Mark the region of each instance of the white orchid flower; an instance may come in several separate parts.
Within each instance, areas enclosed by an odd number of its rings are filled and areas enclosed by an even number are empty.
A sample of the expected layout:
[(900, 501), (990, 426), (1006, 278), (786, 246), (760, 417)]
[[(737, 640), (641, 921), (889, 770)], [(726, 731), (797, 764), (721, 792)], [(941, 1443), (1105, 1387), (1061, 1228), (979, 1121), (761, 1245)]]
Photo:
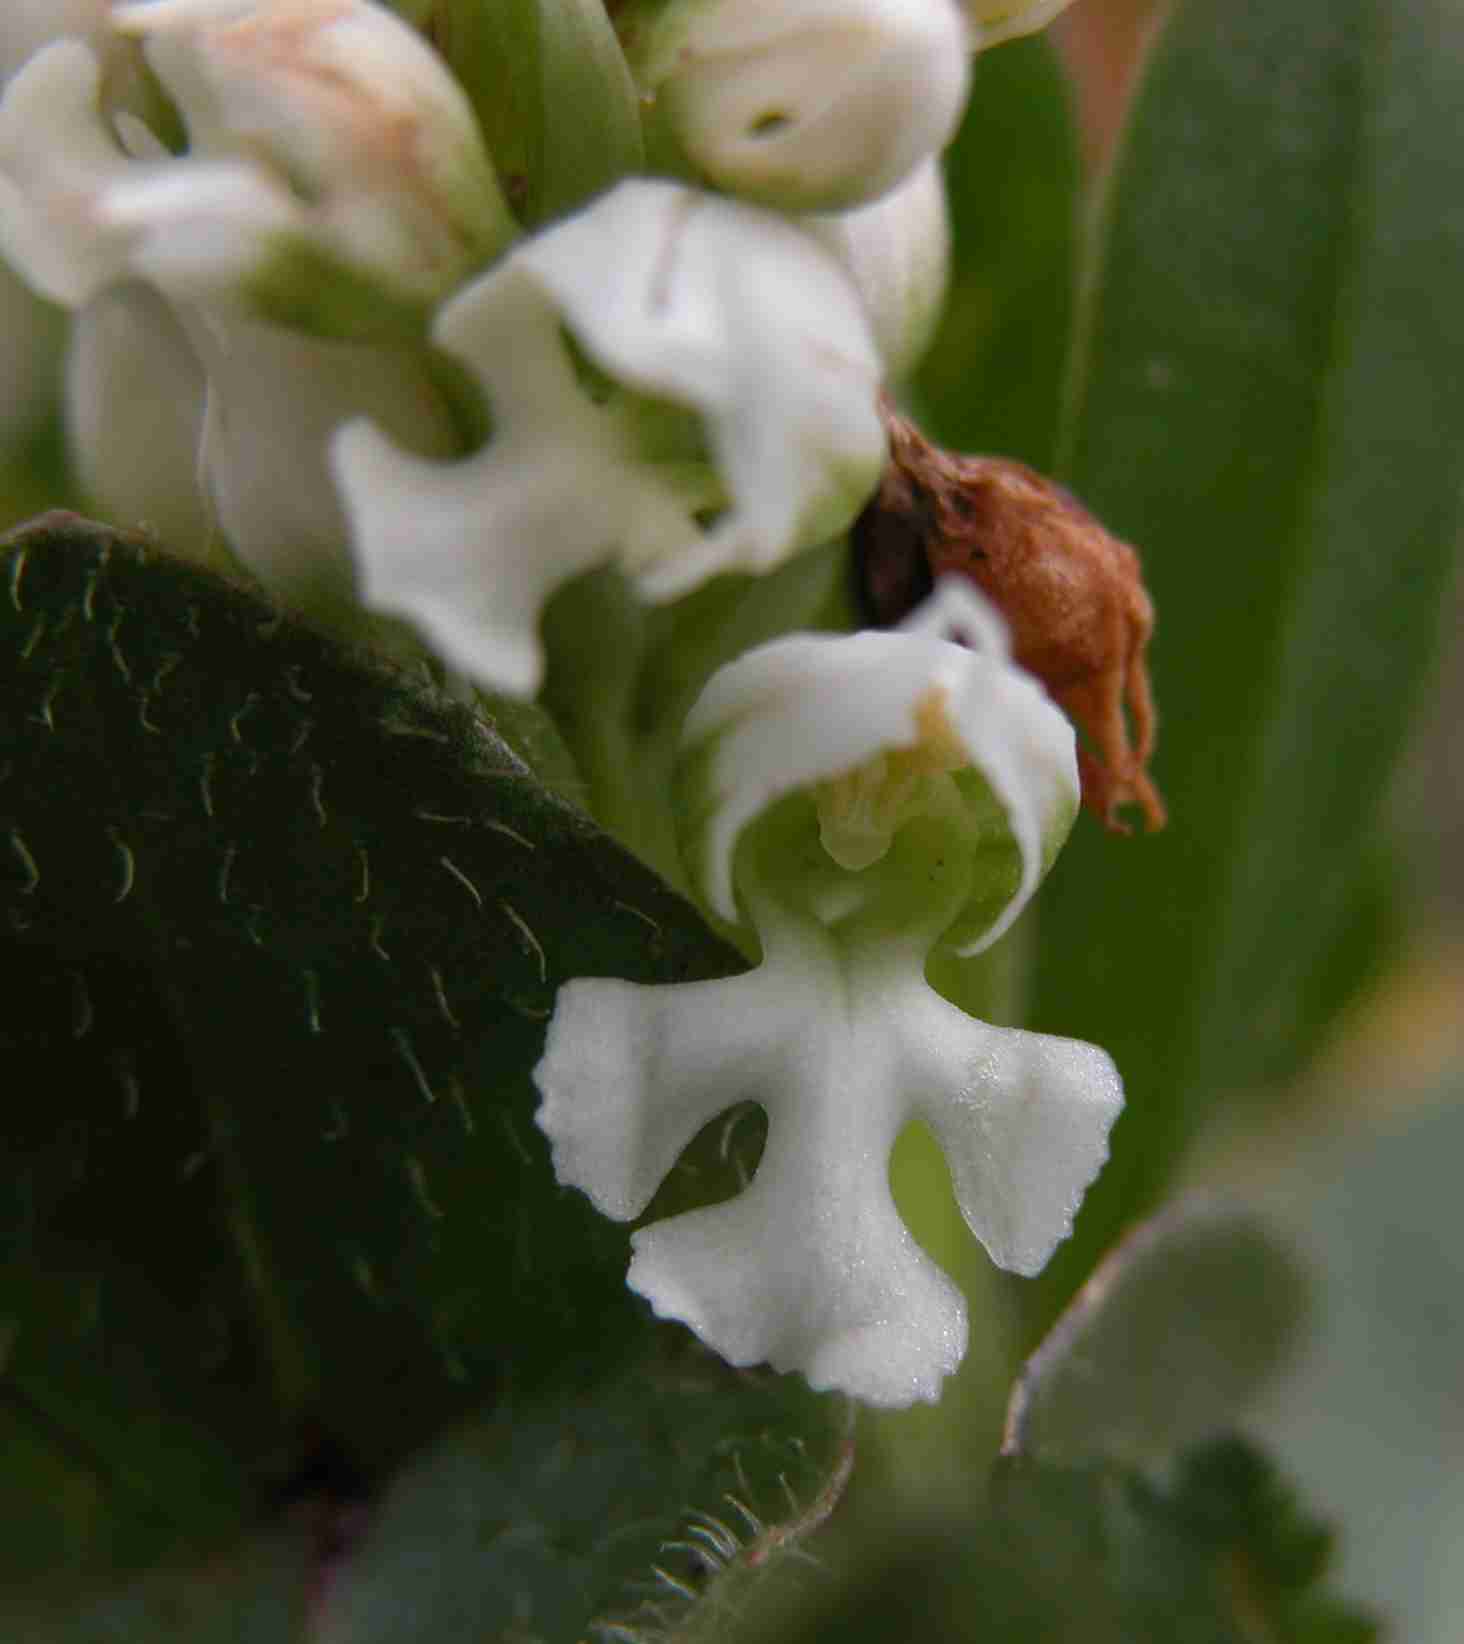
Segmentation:
[(906, 1122), (924, 1119), (945, 1148), (963, 1217), (999, 1266), (1030, 1275), (1045, 1265), (1103, 1160), (1122, 1089), (1111, 1060), (1095, 1046), (978, 1023), (934, 992), (923, 971), (937, 944), (972, 954), (996, 939), (1026, 903), (1072, 822), (1079, 800), (1072, 730), (1038, 684), (1009, 661), (999, 620), (970, 590), (945, 585), (902, 631), (782, 638), (751, 652), (715, 675), (686, 722), (682, 776), (694, 881), (715, 912), (753, 927), (763, 952), (756, 970), (728, 980), (667, 987), (578, 979), (561, 990), (536, 1079), (543, 1098), (537, 1121), (552, 1142), (556, 1173), (616, 1219), (639, 1216), (683, 1148), (718, 1112), (750, 1098), (768, 1112), (767, 1145), (752, 1184), (732, 1201), (650, 1225), (634, 1234), (629, 1282), (662, 1316), (680, 1319), (732, 1363), (801, 1370), (812, 1384), (892, 1407), (933, 1398), (964, 1352), (967, 1330), (963, 1298), (905, 1229), (888, 1189), (888, 1154)]
[(658, 127), (703, 178), (737, 196), (786, 210), (822, 211), (848, 208), (877, 199), (946, 145), (959, 122), (969, 87), (970, 36), (957, 0), (671, 0), (662, 6), (651, 1), (624, 27), (632, 68), (653, 106)]
[(365, 601), (413, 620), (448, 660), (490, 689), (532, 695), (543, 673), (538, 614), (554, 589), (597, 564), (618, 563), (647, 601), (675, 599), (720, 571), (762, 572), (846, 527), (877, 482), (886, 448), (875, 401), (881, 366), (857, 295), (840, 269), (809, 237), (777, 217), (672, 183), (630, 180), (585, 209), (524, 243), (444, 307), (433, 330), (437, 343), (467, 365), (482, 385), (494, 426), (490, 442), (466, 460), (444, 466), (407, 456), (367, 423), (347, 427), (336, 437), (335, 467), (352, 521)]
[(141, 38), (150, 65), (184, 117), (189, 152), (171, 156), (137, 119), (111, 118), (102, 100), (100, 60), (80, 39), (59, 40), (34, 56), (9, 85), (0, 115), (0, 248), (39, 291), (71, 306), (126, 278), (148, 278), (174, 298), (232, 301), (309, 329), (344, 334), (380, 325), (438, 299), (505, 245), (515, 232), (465, 95), (416, 31), (372, 0), (138, 0), (108, 13), (115, 34)]

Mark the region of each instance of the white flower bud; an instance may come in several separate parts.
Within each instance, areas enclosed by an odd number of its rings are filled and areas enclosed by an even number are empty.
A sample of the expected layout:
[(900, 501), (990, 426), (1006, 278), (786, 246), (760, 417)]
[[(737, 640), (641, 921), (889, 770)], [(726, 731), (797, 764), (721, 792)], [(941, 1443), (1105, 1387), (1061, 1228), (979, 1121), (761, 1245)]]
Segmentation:
[(630, 56), (643, 89), (655, 97), (657, 126), (709, 182), (741, 197), (788, 210), (822, 211), (843, 209), (877, 199), (948, 142), (958, 123), (968, 92), (970, 39), (956, 0), (672, 0), (654, 19), (637, 20)]
[[(444, 467), (405, 456), (368, 425), (345, 428), (335, 442), (336, 471), (350, 511), (367, 602), (411, 617), (450, 661), (487, 687), (521, 695), (535, 692), (544, 666), (536, 630), (540, 611), (554, 589), (597, 564), (618, 563), (646, 600), (672, 600), (723, 571), (761, 572), (847, 527), (877, 482), (886, 449), (875, 402), (880, 368), (858, 299), (842, 272), (810, 238), (780, 218), (666, 182), (626, 181), (586, 210), (528, 240), (444, 308), (433, 331), (439, 344), (467, 364), (483, 385), (494, 427), (490, 442), (466, 461)], [(584, 359), (609, 382), (585, 383)]]
[(950, 232), (944, 183), (939, 161), (932, 156), (902, 184), (872, 204), (839, 214), (814, 214), (803, 219), (805, 226), (834, 254), (849, 273), (862, 300), (884, 363), (887, 380), (897, 382), (908, 376), (922, 356), (934, 332), (945, 300), (950, 262)]
[[(638, 1217), (684, 1146), (725, 1107), (751, 1098), (769, 1114), (769, 1139), (752, 1183), (734, 1200), (639, 1229), (628, 1281), (663, 1316), (681, 1319), (734, 1364), (802, 1370), (812, 1384), (894, 1407), (933, 1398), (966, 1349), (963, 1299), (906, 1230), (889, 1192), (889, 1150), (910, 1119), (923, 1119), (945, 1149), (962, 1215), (998, 1265), (1028, 1275), (1044, 1266), (1102, 1161), (1123, 1094), (1113, 1062), (1094, 1046), (977, 1023), (930, 989), (923, 969), (937, 943), (970, 952), (993, 939), (1025, 902), (1075, 815), (1078, 793), (1072, 730), (1039, 687), (1009, 662), (995, 615), (966, 589), (943, 588), (911, 628), (851, 636), (790, 636), (752, 651), (714, 677), (687, 722), (684, 812), (703, 832), (693, 871), (719, 912), (739, 914), (756, 929), (762, 963), (731, 980), (658, 987), (579, 979), (561, 990), (536, 1079), (559, 1180), (582, 1188), (607, 1216)], [(986, 645), (978, 652), (952, 642), (952, 632)]]

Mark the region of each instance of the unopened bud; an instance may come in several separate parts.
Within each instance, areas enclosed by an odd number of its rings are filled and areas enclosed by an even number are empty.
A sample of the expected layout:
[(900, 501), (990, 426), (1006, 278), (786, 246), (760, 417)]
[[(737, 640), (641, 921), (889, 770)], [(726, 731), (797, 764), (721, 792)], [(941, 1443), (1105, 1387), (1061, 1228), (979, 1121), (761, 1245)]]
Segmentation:
[(642, 90), (656, 99), (655, 127), (698, 173), (718, 187), (756, 202), (790, 210), (837, 211), (878, 199), (949, 141), (964, 107), (969, 83), (969, 30), (955, 0), (671, 0), (664, 8), (623, 27)]

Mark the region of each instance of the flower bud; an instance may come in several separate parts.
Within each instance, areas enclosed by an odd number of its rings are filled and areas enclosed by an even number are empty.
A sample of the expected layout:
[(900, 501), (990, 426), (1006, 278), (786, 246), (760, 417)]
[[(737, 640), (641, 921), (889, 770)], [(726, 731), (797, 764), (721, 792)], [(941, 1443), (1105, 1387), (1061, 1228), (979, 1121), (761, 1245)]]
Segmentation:
[(956, 0), (671, 0), (657, 15), (627, 26), (633, 67), (644, 90), (656, 99), (655, 128), (710, 184), (750, 200), (788, 210), (833, 211), (872, 201), (894, 187), (951, 138), (964, 106), (969, 82), (969, 37)]

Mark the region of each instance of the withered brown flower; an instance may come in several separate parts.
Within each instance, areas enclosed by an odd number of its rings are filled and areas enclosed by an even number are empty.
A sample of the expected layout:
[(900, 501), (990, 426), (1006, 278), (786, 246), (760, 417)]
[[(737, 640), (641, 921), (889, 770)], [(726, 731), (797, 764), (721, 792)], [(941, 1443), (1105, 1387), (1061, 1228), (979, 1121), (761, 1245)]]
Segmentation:
[(968, 578), (999, 608), (1011, 631), (1014, 661), (1036, 676), (1085, 734), (1089, 744), (1079, 750), (1084, 803), (1113, 831), (1128, 832), (1118, 813), (1126, 805), (1137, 804), (1150, 831), (1165, 825), (1165, 805), (1146, 768), (1155, 746), (1157, 717), (1145, 659), (1155, 616), (1137, 555), (1062, 487), (1013, 459), (955, 454), (933, 445), (886, 400), (881, 404), (891, 452), (880, 488), (854, 527), (855, 561), (861, 596), (875, 623), (896, 622), (924, 596), (937, 576), (954, 572)]

